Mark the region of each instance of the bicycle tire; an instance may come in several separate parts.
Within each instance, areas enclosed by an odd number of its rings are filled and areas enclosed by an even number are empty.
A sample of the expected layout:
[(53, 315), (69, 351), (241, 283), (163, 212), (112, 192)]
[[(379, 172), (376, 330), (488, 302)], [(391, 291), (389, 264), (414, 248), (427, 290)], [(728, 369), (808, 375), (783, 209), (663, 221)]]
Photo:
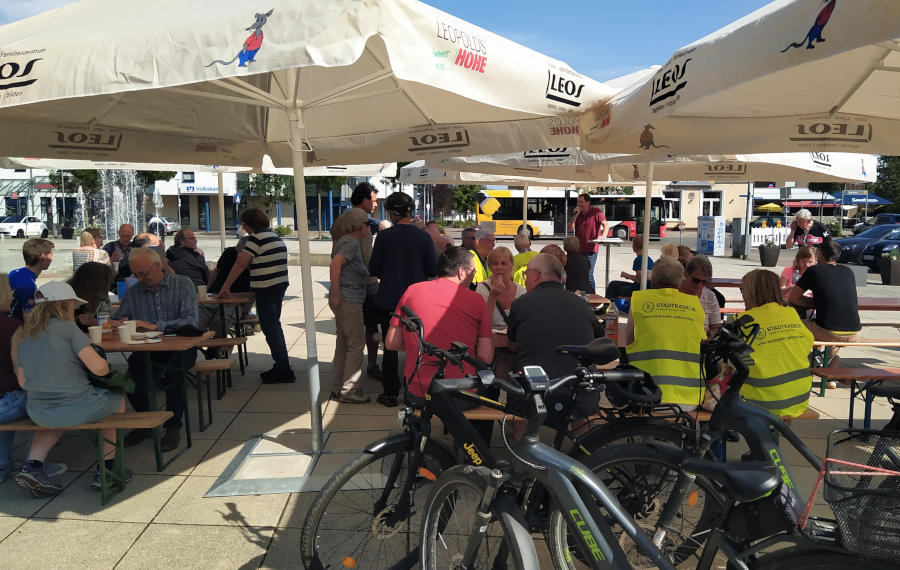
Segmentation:
[(874, 559), (862, 557), (858, 554), (828, 550), (794, 547), (764, 555), (748, 564), (752, 570), (844, 570), (852, 568), (863, 568), (874, 570), (881, 570), (896, 569), (896, 564)]
[[(408, 517), (393, 525), (384, 519), (396, 509), (397, 491), (405, 478), (407, 459), (418, 442), (411, 437), (406, 441), (400, 441), (372, 452), (366, 451), (334, 474), (322, 488), (311, 505), (303, 526), (301, 538), (301, 560), (306, 568), (315, 570), (338, 567), (358, 567), (361, 560), (366, 567), (413, 567), (418, 561), (419, 530), (415, 508), (427, 495), (430, 487), (440, 473), (456, 464), (456, 460), (446, 448), (431, 440), (427, 440), (424, 449), (424, 472), (412, 491)], [(375, 504), (383, 495), (390, 478), (391, 468), (398, 468), (399, 474), (388, 496), (385, 506), (375, 513)]]
[(571, 456), (579, 460), (583, 457), (592, 455), (600, 449), (614, 445), (639, 444), (653, 442), (682, 447), (689, 441), (690, 434), (688, 428), (646, 417), (624, 419), (594, 427), (582, 436), (580, 445), (572, 450)]
[[(583, 463), (598, 476), (617, 498), (622, 506), (648, 533), (651, 538), (655, 530), (656, 519), (677, 481), (679, 466), (670, 456), (645, 445), (623, 445), (611, 446), (583, 459)], [(674, 566), (682, 568), (695, 568), (702, 551), (703, 540), (691, 537), (709, 527), (708, 523), (721, 507), (721, 497), (707, 481), (698, 477), (695, 489), (689, 496), (674, 522), (679, 527), (668, 532), (662, 548)], [(569, 540), (565, 518), (558, 509), (552, 509), (547, 534), (548, 547), (555, 567), (560, 570), (570, 570), (589, 567), (574, 541)], [(655, 567), (637, 551), (634, 544), (611, 517), (608, 522), (620, 538), (619, 542), (633, 567)]]
[[(475, 513), (487, 487), (487, 480), (479, 468), (469, 465), (457, 465), (444, 472), (435, 484), (427, 500), (422, 521), (423, 537), (421, 555), (421, 568), (435, 570), (439, 568), (456, 567), (461, 563), (474, 522)], [(479, 547), (474, 567), (496, 570), (511, 568), (519, 570), (536, 570), (540, 568), (531, 536), (525, 526), (515, 506), (503, 508), (500, 494), (491, 508), (492, 516), (482, 543)]]

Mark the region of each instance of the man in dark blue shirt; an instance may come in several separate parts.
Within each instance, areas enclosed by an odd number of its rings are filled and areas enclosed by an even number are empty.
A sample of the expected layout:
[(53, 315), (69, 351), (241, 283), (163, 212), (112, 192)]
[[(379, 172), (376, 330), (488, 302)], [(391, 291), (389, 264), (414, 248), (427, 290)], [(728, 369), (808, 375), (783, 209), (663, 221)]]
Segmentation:
[(8, 277), (13, 296), (10, 313), (13, 316), (22, 321), (24, 317), (24, 313), (30, 311), (34, 304), (35, 293), (37, 288), (36, 281), (41, 272), (49, 267), (52, 261), (54, 245), (51, 241), (40, 238), (27, 240), (23, 245), (22, 252), (26, 267), (19, 268), (10, 272)]
[[(436, 256), (432, 240), (426, 232), (412, 225), (413, 199), (400, 191), (385, 198), (384, 207), (394, 226), (379, 233), (374, 245), (369, 267), (370, 275), (379, 279), (380, 283), (375, 299), (375, 306), (383, 339), (387, 336), (391, 313), (396, 310), (400, 298), (409, 286), (436, 276)], [(376, 398), (378, 402), (389, 407), (397, 406), (400, 384), (397, 352), (385, 349), (382, 364), (383, 393)]]

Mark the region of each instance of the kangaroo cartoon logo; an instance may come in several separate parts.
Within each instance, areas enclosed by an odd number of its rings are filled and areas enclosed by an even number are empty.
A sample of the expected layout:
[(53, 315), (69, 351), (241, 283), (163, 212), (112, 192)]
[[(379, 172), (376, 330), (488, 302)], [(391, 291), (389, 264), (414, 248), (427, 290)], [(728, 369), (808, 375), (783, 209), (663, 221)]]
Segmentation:
[(817, 43), (826, 41), (821, 34), (830, 19), (836, 4), (836, 0), (830, 0), (821, 10), (815, 20), (813, 25), (809, 30), (805, 38), (799, 42), (792, 43), (785, 48), (781, 53), (785, 52), (792, 48), (799, 48), (806, 44), (806, 49), (815, 49), (814, 41)]
[(644, 130), (640, 136), (640, 148), (647, 150), (654, 148), (669, 148), (669, 145), (656, 145), (654, 141), (654, 136), (652, 132), (654, 128), (651, 124), (646, 124)]
[(244, 30), (252, 31), (251, 35), (246, 39), (241, 50), (235, 57), (228, 61), (219, 60), (215, 60), (205, 67), (209, 67), (217, 63), (224, 65), (229, 65), (239, 59), (239, 67), (247, 67), (247, 64), (253, 62), (256, 54), (260, 49), (263, 39), (263, 33), (262, 28), (266, 24), (268, 19), (273, 13), (274, 9), (264, 13), (256, 13), (254, 23)]

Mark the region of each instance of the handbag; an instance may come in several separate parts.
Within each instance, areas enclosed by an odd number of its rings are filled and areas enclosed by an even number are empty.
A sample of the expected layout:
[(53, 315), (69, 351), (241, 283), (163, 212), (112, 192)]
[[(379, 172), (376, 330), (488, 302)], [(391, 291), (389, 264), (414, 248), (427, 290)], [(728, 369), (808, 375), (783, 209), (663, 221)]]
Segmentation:
[[(109, 390), (111, 392), (130, 394), (134, 393), (136, 388), (135, 382), (126, 371), (121, 369), (110, 366), (107, 374), (103, 375), (98, 375), (92, 372), (85, 366), (88, 380), (92, 385)], [(101, 357), (106, 358), (105, 351), (97, 345), (92, 344), (90, 345)]]

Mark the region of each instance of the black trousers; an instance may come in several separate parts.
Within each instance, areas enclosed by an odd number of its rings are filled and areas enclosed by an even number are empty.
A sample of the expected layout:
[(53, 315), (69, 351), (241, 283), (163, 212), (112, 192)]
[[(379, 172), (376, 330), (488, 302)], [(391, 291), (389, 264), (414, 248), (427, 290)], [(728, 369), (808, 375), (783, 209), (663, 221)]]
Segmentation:
[[(180, 427), (185, 411), (184, 389), (182, 385), (183, 377), (183, 372), (194, 365), (197, 355), (197, 349), (193, 348), (183, 352), (172, 351), (160, 352), (150, 352), (151, 369), (147, 371), (146, 362), (146, 352), (136, 352), (131, 354), (128, 359), (128, 371), (136, 384), (135, 393), (127, 395), (134, 410), (138, 412), (151, 411), (148, 394), (149, 389), (161, 388), (165, 390), (166, 396), (166, 409), (173, 412), (173, 417), (166, 421), (165, 427), (173, 426)], [(161, 376), (158, 372), (162, 370), (166, 370)]]

